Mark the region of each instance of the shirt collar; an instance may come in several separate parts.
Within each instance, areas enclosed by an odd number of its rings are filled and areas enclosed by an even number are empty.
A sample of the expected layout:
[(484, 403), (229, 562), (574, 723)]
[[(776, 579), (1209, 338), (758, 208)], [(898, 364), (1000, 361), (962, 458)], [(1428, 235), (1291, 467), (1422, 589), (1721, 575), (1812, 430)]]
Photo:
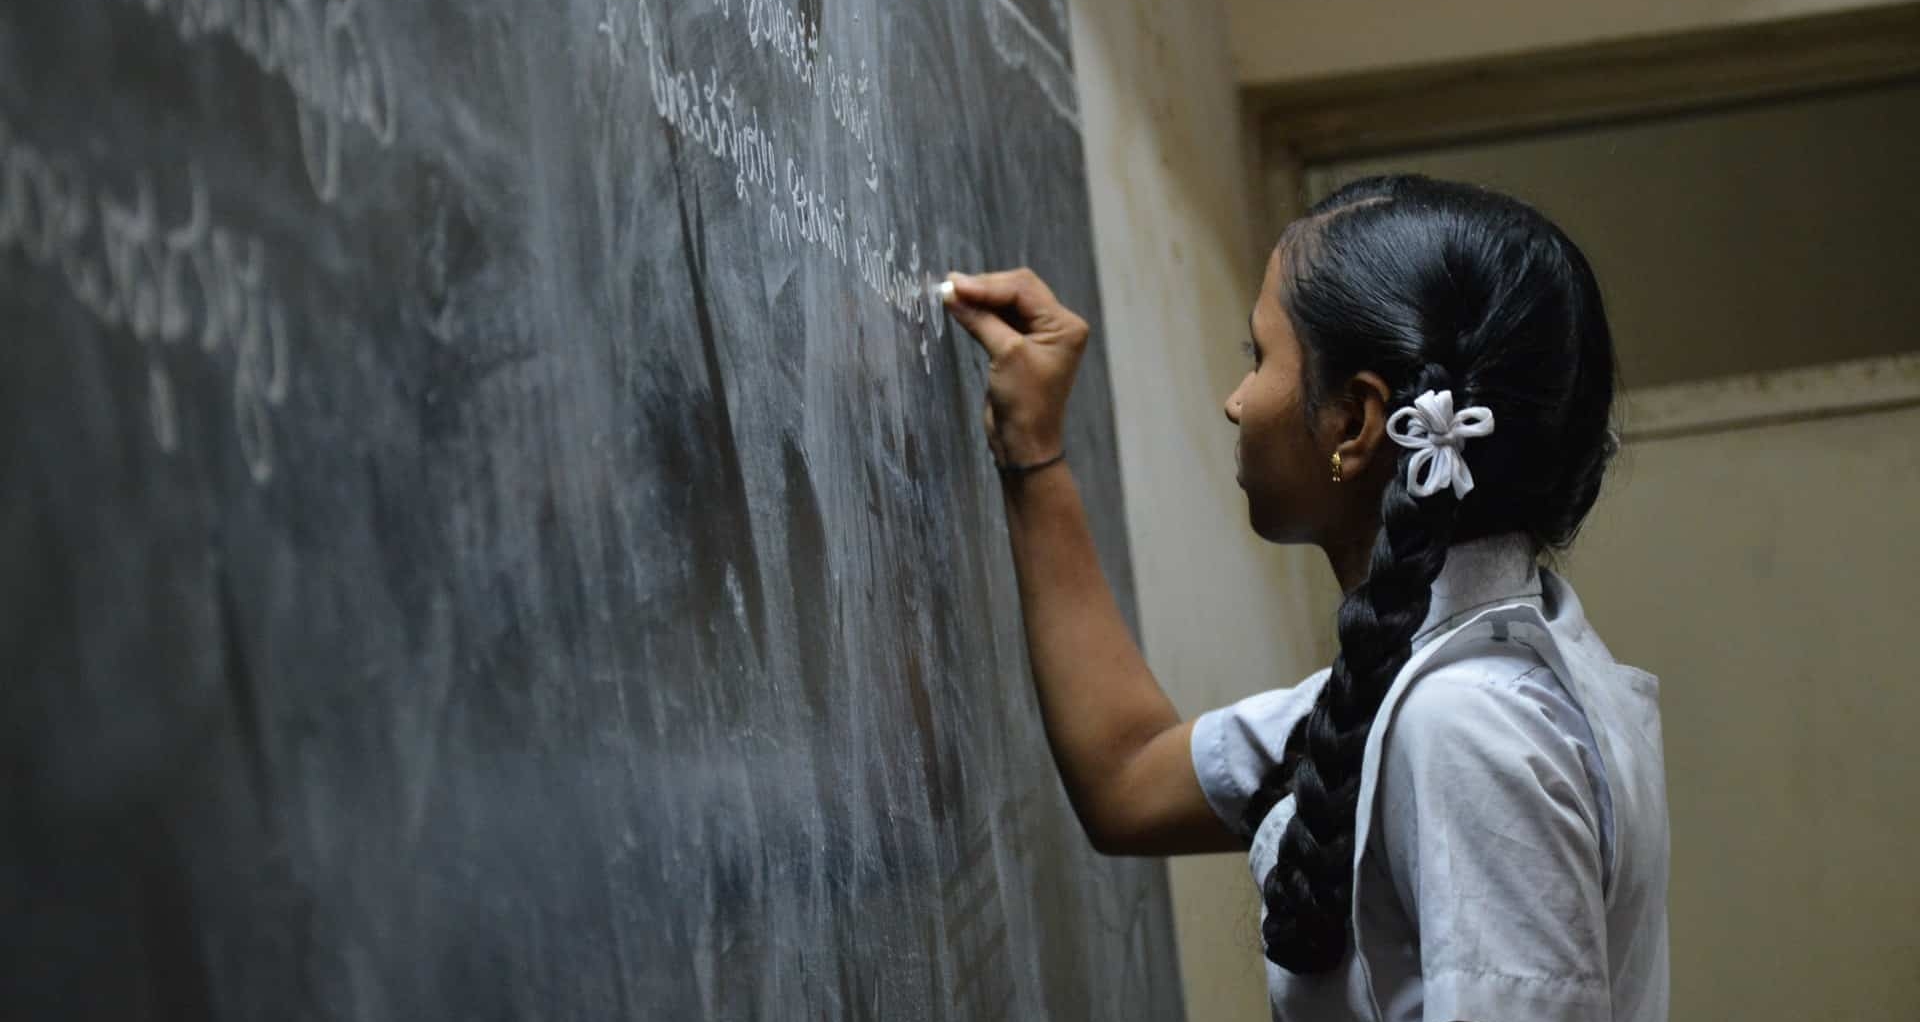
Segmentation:
[(1411, 643), (1416, 649), (1477, 611), (1506, 604), (1529, 604), (1544, 611), (1542, 579), (1532, 542), (1525, 534), (1513, 533), (1487, 537), (1451, 546), (1440, 576), (1434, 581), (1429, 613)]

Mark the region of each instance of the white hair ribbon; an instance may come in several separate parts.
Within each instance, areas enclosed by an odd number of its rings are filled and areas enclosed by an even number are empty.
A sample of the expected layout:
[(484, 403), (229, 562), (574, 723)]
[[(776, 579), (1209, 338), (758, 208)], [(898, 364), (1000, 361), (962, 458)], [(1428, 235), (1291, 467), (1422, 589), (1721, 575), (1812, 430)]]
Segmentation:
[(1467, 438), (1490, 435), (1495, 429), (1492, 410), (1479, 406), (1466, 408), (1455, 414), (1451, 391), (1426, 391), (1415, 399), (1413, 404), (1394, 413), (1388, 420), (1387, 432), (1396, 443), (1415, 452), (1408, 469), (1408, 489), (1417, 498), (1424, 498), (1451, 486), (1457, 498), (1464, 498), (1475, 486), (1462, 449)]

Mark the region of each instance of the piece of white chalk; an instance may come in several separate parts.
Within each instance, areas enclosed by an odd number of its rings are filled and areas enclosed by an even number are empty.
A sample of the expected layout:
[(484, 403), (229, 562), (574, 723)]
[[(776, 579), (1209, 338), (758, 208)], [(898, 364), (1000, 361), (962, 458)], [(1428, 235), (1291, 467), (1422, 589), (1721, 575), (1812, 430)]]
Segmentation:
[(940, 283), (937, 288), (938, 295), (943, 304), (949, 304), (954, 300), (955, 294), (955, 286), (953, 282), (949, 280)]

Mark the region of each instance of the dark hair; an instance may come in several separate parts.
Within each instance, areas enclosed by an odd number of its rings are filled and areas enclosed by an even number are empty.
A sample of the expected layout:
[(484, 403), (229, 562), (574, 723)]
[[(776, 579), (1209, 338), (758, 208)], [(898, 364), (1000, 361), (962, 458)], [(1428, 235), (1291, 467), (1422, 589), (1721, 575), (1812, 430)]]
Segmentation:
[(1609, 426), (1615, 374), (1614, 352), (1597, 282), (1581, 251), (1552, 222), (1527, 204), (1481, 187), (1410, 175), (1368, 177), (1342, 187), (1286, 228), (1280, 240), (1282, 299), (1303, 349), (1303, 389), (1309, 414), (1362, 369), (1380, 374), (1392, 389), (1389, 415), (1427, 390), (1452, 390), (1456, 407), (1485, 406), (1494, 412), (1496, 431), (1464, 446), (1476, 487), (1462, 500), (1447, 489), (1421, 500), (1409, 494), (1406, 450), (1381, 499), (1381, 523), (1366, 579), (1345, 598), (1338, 615), (1339, 652), (1312, 709), (1290, 733), (1281, 762), (1264, 777), (1243, 821), (1251, 832), (1288, 792), (1297, 802), (1262, 890), (1268, 913), (1262, 930), (1268, 959), (1296, 973), (1325, 973), (1346, 957), (1353, 882), (1355, 816), (1363, 754), (1375, 714), (1410, 652), (1450, 545), (1493, 534), (1524, 532), (1542, 550), (1569, 545), (1594, 501), (1617, 442)]

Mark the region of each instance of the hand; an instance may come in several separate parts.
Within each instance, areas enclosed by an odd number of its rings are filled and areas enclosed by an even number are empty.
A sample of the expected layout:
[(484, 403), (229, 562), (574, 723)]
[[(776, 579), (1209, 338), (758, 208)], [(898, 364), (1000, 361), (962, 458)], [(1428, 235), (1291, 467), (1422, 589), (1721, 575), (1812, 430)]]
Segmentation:
[(1032, 270), (1022, 269), (977, 275), (949, 274), (953, 290), (946, 303), (950, 314), (977, 339), (990, 358), (985, 423), (989, 446), (998, 465), (1031, 465), (1054, 457), (1063, 451), (1066, 404), (1090, 330), (1086, 321), (1062, 305), (1047, 286)]

